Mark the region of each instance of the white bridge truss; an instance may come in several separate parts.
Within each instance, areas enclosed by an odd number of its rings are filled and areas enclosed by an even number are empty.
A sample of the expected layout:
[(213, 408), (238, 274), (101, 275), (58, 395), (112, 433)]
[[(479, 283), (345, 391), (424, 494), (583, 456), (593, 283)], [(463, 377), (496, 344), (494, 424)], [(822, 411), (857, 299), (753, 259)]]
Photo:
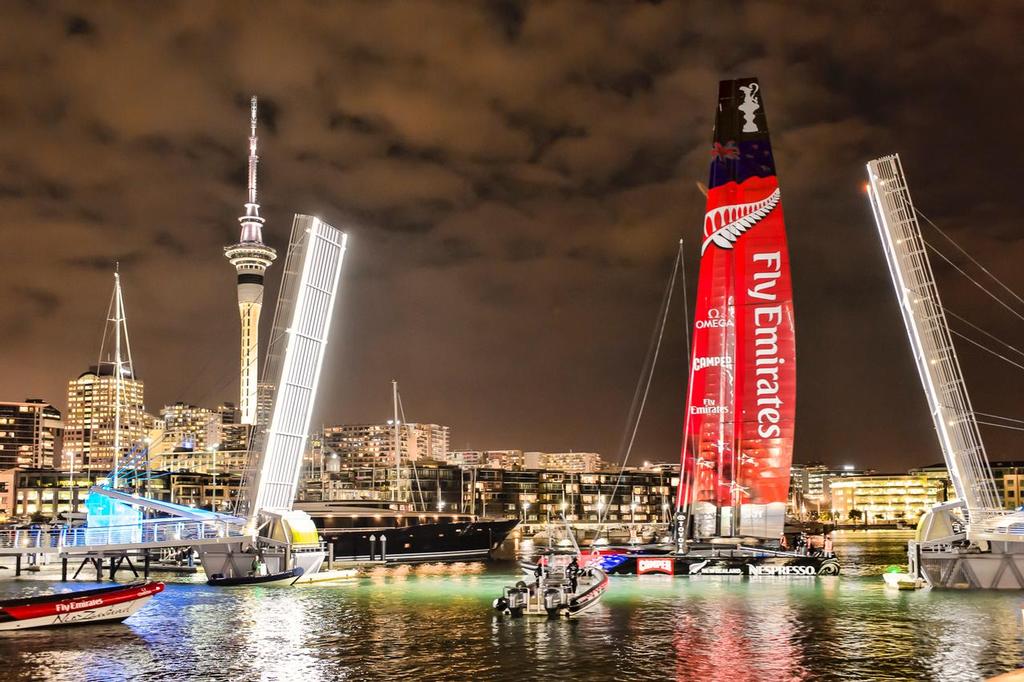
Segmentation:
[(269, 426), (259, 424), (251, 453), (252, 460), (239, 515), (246, 515), (252, 520), (261, 510), (290, 510), (294, 499), (333, 313), (347, 237), (344, 233), (314, 217), (297, 214), (294, 219), (281, 289), (276, 309), (264, 380), (274, 386), (275, 394)]
[[(868, 194), (914, 357), (926, 395), (946, 464), (957, 495), (966, 507), (969, 537), (994, 522), (998, 523), (1006, 512), (1001, 509), (988, 460), (958, 360), (917, 217), (898, 154), (870, 161), (867, 165), (869, 179)], [(1014, 532), (1005, 528), (1003, 537)]]

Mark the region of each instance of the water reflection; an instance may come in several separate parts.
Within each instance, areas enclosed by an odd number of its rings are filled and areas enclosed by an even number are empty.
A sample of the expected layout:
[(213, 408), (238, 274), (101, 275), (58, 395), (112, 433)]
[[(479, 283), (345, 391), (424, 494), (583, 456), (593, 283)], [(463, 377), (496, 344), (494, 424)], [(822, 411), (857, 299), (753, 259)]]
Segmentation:
[[(876, 576), (886, 565), (901, 562), (904, 536), (865, 536), (837, 539), (837, 547), (849, 556), (850, 570), (840, 577), (821, 579), (745, 579), (733, 576), (616, 578), (601, 605), (577, 621), (496, 617), (489, 602), (519, 576), (516, 563), (443, 565), (378, 569), (358, 580), (293, 588), (255, 587), (216, 589), (194, 581), (173, 584), (125, 624), (0, 634), (0, 658), (6, 679), (336, 679), (529, 679), (546, 678), (744, 680), (785, 679), (976, 679), (1012, 669), (1024, 653), (1018, 616), (1020, 595), (1003, 593), (899, 592), (887, 590)], [(39, 582), (1, 581), (0, 593), (22, 593), (46, 587)]]

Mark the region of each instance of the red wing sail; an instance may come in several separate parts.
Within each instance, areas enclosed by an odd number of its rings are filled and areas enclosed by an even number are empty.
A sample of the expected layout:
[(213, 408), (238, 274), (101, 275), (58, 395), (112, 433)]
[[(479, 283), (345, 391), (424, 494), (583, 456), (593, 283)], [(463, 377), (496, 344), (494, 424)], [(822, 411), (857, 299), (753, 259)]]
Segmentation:
[(689, 515), (695, 537), (730, 536), (777, 538), (783, 530), (794, 435), (796, 372), (792, 290), (781, 200), (759, 86), (756, 79), (721, 81), (713, 145), (694, 325), (694, 341), (687, 398), (682, 456), (683, 474), (676, 506)]

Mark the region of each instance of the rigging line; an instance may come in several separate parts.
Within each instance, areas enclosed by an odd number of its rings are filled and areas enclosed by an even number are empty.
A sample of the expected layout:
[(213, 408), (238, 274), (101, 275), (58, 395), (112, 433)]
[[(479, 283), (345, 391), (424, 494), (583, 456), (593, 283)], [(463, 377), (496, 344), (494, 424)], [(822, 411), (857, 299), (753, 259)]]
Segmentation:
[(999, 419), (1013, 422), (1017, 423), (1024, 424), (1024, 420), (993, 414), (975, 411), (975, 414), (991, 418)]
[(1024, 299), (1003, 282), (976, 259), (972, 256), (940, 228), (934, 222), (915, 207), (915, 212), (948, 241), (962, 254), (970, 260), (975, 265), (1015, 298), (1015, 299), (1024, 305)]
[(678, 256), (681, 275), (683, 307), (683, 320), (685, 343), (685, 355), (687, 366), (687, 375), (691, 359), (691, 327), (689, 322), (688, 299), (688, 290), (686, 276), (684, 256), (684, 244), (682, 239), (680, 239)]
[(991, 349), (963, 334), (954, 330), (950, 329), (950, 333), (957, 336), (962, 339), (993, 355), (1018, 368), (1024, 371), (1024, 365), (1016, 362)]
[(1000, 343), (1010, 349), (1024, 356), (1024, 352), (1005, 341), (976, 325), (944, 306), (943, 307), (944, 312), (954, 317), (988, 337)]
[(993, 422), (989, 422), (982, 420), (976, 420), (978, 424), (983, 425), (1001, 428), (1010, 430), (1019, 431), (1024, 431), (1024, 427), (1006, 425)]
[[(635, 419), (631, 434), (628, 425), (623, 437), (623, 442), (620, 446), (620, 452), (623, 452), (619, 472), (609, 498), (609, 505), (603, 509), (598, 519), (598, 538), (604, 523), (604, 509), (610, 510), (611, 504), (621, 482), (635, 439), (647, 400), (662, 342), (679, 265), (678, 257), (674, 262), (669, 281), (664, 294), (660, 314), (660, 322), (653, 333), (644, 370), (638, 380), (629, 416)], [(626, 433), (630, 434), (626, 444)], [(642, 388), (642, 397), (638, 404)]]
[(1024, 316), (1000, 298), (995, 295), (956, 264), (930, 243), (925, 240), (925, 246), (929, 249), (961, 274), (990, 297), (1018, 318), (1024, 321)]

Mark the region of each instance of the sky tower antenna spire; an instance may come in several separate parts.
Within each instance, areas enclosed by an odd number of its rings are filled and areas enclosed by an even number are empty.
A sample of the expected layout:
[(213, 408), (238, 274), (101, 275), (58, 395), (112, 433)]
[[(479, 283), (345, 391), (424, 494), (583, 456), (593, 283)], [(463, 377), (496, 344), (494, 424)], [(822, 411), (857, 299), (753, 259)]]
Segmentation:
[[(258, 216), (257, 190), (258, 140), (256, 129), (257, 129), (257, 107), (258, 101), (255, 95), (251, 99), (250, 137), (249, 142), (248, 177), (248, 201), (246, 207), (247, 211), (246, 216), (253, 215)], [(253, 208), (250, 214), (250, 207)]]

